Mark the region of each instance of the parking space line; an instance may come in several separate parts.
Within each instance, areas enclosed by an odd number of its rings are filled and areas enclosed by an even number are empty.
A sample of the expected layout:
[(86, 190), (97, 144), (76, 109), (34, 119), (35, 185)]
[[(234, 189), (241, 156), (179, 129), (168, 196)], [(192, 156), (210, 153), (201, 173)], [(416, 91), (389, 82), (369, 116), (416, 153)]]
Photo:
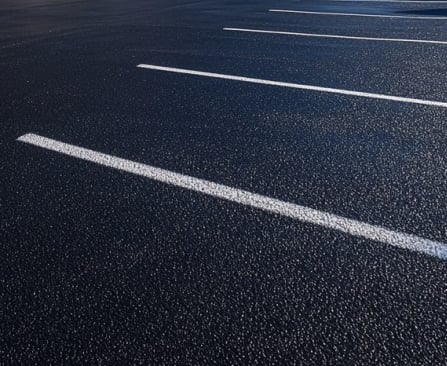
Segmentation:
[(382, 227), (347, 218), (296, 204), (283, 201), (258, 194), (181, 174), (144, 164), (120, 158), (33, 134), (28, 134), (18, 137), (18, 141), (107, 167), (147, 178), (152, 180), (179, 187), (254, 208), (330, 229), (342, 232), (347, 234), (422, 253), (442, 259), (447, 259), (447, 248), (445, 244), (416, 236), (395, 231)]
[(266, 85), (267, 85), (306, 90), (320, 92), (337, 94), (376, 99), (423, 105), (447, 108), (447, 102), (434, 101), (428, 100), (395, 96), (371, 93), (356, 91), (332, 88), (308, 85), (291, 83), (260, 79), (222, 74), (185, 69), (160, 66), (157, 65), (141, 64), (136, 67), (147, 69), (166, 72), (183, 74), (230, 80)]
[(374, 2), (395, 3), (414, 3), (419, 4), (423, 3), (428, 4), (442, 4), (447, 3), (447, 1), (445, 0), (332, 0), (330, 1), (339, 2), (354, 2), (352, 3), (359, 2)]
[(223, 28), (223, 30), (228, 31), (256, 33), (266, 34), (300, 36), (307, 37), (333, 38), (338, 39), (359, 40), (374, 41), (397, 42), (421, 43), (424, 44), (436, 44), (447, 45), (447, 41), (421, 40), (405, 39), (383, 38), (352, 36), (334, 35), (326, 34), (305, 33), (295, 32), (281, 31), (259, 30), (255, 29), (233, 28)]
[(348, 16), (367, 17), (390, 18), (413, 19), (437, 20), (447, 20), (447, 17), (420, 16), (411, 16), (389, 15), (372, 14), (350, 13), (344, 13), (320, 12), (308, 11), (294, 10), (274, 9), (270, 9), (269, 12), (288, 13), (304, 14), (315, 15), (319, 15), (342, 16)]

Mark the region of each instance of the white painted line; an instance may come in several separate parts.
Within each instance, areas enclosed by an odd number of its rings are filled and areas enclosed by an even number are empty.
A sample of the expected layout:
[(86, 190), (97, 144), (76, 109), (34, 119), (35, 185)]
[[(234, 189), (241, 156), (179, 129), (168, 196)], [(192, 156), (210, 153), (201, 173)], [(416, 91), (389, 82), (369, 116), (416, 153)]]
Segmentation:
[(176, 68), (145, 64), (141, 64), (136, 67), (154, 70), (175, 73), (191, 75), (222, 79), (245, 82), (258, 84), (275, 86), (314, 91), (321, 92), (338, 94), (361, 97), (409, 103), (447, 108), (447, 102), (442, 102), (394, 96), (370, 93), (332, 88), (299, 84), (275, 81), (237, 76), (198, 71), (193, 70)]
[(395, 3), (417, 3), (417, 4), (421, 3), (430, 4), (440, 4), (447, 3), (447, 1), (443, 0), (332, 0), (330, 1), (339, 2), (374, 2)]
[(292, 10), (274, 9), (270, 9), (269, 12), (288, 13), (305, 14), (320, 15), (343, 16), (371, 17), (386, 18), (414, 19), (437, 20), (447, 20), (447, 17), (443, 17), (421, 16), (410, 16), (388, 15), (370, 14), (350, 13), (346, 13), (318, 12), (306, 11)]
[(447, 41), (421, 40), (405, 39), (383, 38), (362, 37), (358, 36), (350, 36), (334, 35), (324, 34), (304, 33), (281, 31), (276, 31), (262, 30), (252, 29), (230, 28), (223, 28), (223, 30), (228, 31), (244, 32), (255, 33), (274, 34), (281, 35), (287, 35), (309, 37), (333, 38), (340, 39), (358, 40), (375, 41), (400, 42), (420, 43), (425, 44), (436, 44), (447, 45)]
[(120, 158), (33, 134), (27, 134), (16, 139), (19, 141), (104, 166), (151, 179), (168, 184), (251, 207), (330, 229), (339, 231), (347, 234), (422, 253), (442, 259), (447, 259), (447, 246), (442, 243), (422, 238), (414, 235), (406, 234), (321, 211), (242, 190), (181, 174), (144, 164)]

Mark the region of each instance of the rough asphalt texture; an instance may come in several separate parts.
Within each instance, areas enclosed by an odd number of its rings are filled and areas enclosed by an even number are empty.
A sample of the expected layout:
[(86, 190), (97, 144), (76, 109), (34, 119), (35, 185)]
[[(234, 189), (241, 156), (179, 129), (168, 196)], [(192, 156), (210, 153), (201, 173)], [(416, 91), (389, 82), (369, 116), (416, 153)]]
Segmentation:
[(287, 365), (446, 365), (447, 356), (447, 262), (328, 230), (98, 166), (17, 142), (19, 136), (31, 132), (68, 143), (404, 232), (447, 243), (447, 160), (446, 155), (447, 109), (162, 73), (135, 68), (143, 63), (447, 102), (447, 46), (327, 39), (224, 32), (222, 27), (232, 27), (376, 37), (447, 40), (447, 21), (341, 17), (269, 13), (268, 8), (379, 14), (447, 16), (447, 4), (348, 3), (323, 1), (263, 0), (141, 0), (87, 1), (3, 0), (0, 11), (0, 364), (28, 364)]

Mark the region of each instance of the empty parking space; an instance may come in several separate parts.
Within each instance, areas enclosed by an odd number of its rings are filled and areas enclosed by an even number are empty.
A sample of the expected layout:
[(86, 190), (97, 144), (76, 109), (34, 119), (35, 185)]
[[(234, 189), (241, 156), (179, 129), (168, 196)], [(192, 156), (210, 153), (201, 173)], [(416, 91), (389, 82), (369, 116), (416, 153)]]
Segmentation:
[(357, 221), (348, 219), (320, 211), (293, 204), (215, 183), (183, 175), (147, 165), (119, 158), (32, 134), (20, 136), (17, 141), (22, 142), (101, 165), (161, 182), (252, 207), (313, 224), (336, 230), (352, 235), (419, 252), (443, 259), (447, 259), (447, 245), (418, 237), (389, 230)]
[(276, 31), (270, 30), (245, 29), (239, 28), (227, 28), (229, 27), (223, 29), (229, 31), (241, 32), (256, 33), (264, 34), (283, 35), (295, 36), (310, 37), (324, 38), (345, 39), (352, 40), (371, 41), (394, 42), (407, 42), (411, 43), (432, 44), (447, 45), (447, 41), (420, 40), (408, 39), (382, 38), (348, 36), (328, 34), (307, 33), (295, 32)]
[(206, 72), (202, 71), (174, 68), (156, 65), (141, 64), (137, 66), (141, 68), (175, 73), (200, 76), (222, 79), (245, 82), (257, 84), (276, 86), (283, 87), (328, 93), (339, 94), (360, 97), (393, 101), (407, 103), (433, 106), (447, 108), (447, 102), (443, 102), (395, 96), (387, 95), (340, 89), (317, 86), (299, 84), (268, 80), (258, 79), (240, 76), (228, 75)]
[(446, 18), (441, 1), (299, 1), (200, 2), (169, 1), (167, 5), (134, 0), (121, 4), (54, 4), (41, 0), (40, 7), (5, 3), (0, 12), (13, 11), (16, 24), (31, 16), (26, 37), (13, 26), (2, 36), (0, 114), (3, 125), (0, 173), (4, 180), (0, 203), (0, 280), (3, 302), (0, 362), (208, 364), (215, 363), (248, 364), (321, 363), (436, 364), (445, 358), (447, 235), (445, 140), (447, 136)]
[(385, 18), (393, 18), (408, 19), (431, 20), (447, 20), (447, 17), (418, 16), (413, 16), (391, 15), (377, 14), (355, 13), (329, 12), (319, 12), (299, 10), (281, 9), (270, 9), (269, 12), (279, 13), (302, 14), (308, 15), (335, 16), (345, 16), (362, 17)]

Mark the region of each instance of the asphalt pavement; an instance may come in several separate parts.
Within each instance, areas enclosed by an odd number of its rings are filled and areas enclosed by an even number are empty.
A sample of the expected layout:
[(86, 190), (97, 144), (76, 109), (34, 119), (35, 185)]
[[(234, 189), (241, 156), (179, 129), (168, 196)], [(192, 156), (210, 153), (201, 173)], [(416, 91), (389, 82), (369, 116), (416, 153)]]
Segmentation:
[(99, 0), (95, 1), (3, 0), (0, 11), (0, 364), (286, 365), (445, 365), (447, 361), (447, 2), (247, 0)]

